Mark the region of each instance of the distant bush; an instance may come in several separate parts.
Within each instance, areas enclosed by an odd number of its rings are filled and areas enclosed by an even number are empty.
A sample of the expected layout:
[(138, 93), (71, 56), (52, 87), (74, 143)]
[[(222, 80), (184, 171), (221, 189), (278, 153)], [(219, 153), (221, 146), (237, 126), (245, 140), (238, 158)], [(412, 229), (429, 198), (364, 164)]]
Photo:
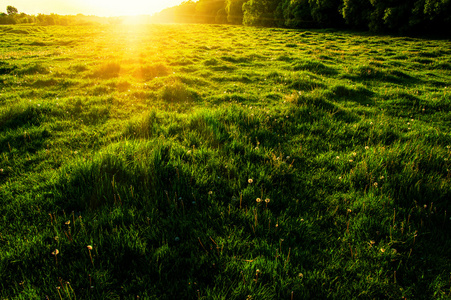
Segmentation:
[(17, 22), (14, 16), (9, 15), (2, 13), (0, 15), (0, 24), (4, 25), (9, 24), (16, 24)]

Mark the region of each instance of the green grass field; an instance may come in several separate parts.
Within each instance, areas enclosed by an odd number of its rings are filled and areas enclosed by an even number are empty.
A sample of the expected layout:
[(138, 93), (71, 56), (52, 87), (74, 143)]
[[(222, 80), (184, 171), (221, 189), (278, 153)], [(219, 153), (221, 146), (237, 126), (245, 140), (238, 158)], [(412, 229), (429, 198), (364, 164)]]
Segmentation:
[(121, 26), (76, 27), (0, 26), (0, 299), (146, 299), (450, 299), (451, 291), (451, 42), (328, 30), (296, 30), (208, 25), (154, 25), (145, 27)]

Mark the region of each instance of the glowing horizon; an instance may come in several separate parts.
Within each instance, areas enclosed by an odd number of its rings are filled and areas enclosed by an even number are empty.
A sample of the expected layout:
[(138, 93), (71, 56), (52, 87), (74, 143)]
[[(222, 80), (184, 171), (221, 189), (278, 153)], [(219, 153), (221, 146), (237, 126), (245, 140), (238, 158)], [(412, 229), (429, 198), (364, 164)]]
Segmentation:
[(159, 0), (127, 0), (129, 1), (108, 0), (44, 0), (37, 2), (38, 1), (22, 0), (11, 0), (4, 3), (5, 7), (0, 7), (0, 12), (6, 12), (6, 6), (10, 5), (16, 7), (20, 13), (25, 13), (31, 15), (36, 15), (40, 13), (45, 14), (49, 14), (53, 13), (61, 15), (74, 15), (78, 14), (91, 15), (102, 17), (127, 16), (142, 15), (152, 15), (166, 8), (178, 5), (185, 0), (167, 0), (163, 1)]

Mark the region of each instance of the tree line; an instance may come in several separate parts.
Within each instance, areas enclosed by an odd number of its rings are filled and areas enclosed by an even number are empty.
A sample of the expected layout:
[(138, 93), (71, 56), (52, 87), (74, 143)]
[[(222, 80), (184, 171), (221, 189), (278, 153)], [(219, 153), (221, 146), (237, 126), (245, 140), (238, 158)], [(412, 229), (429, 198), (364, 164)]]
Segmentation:
[(86, 16), (82, 14), (72, 15), (45, 14), (31, 15), (21, 12), (19, 13), (18, 9), (12, 6), (7, 6), (6, 13), (0, 11), (0, 25), (13, 24), (35, 24), (47, 26), (52, 25), (60, 25), (64, 26), (71, 25), (84, 25), (107, 24), (116, 24), (121, 22), (121, 19), (117, 17), (106, 17)]
[(380, 33), (397, 33), (401, 34), (416, 33), (438, 33), (451, 34), (451, 0), (202, 0), (196, 1), (188, 0), (177, 6), (166, 9), (154, 16), (155, 21), (202, 23), (239, 24), (257, 26), (296, 28), (346, 28), (369, 31)]
[[(237, 24), (257, 26), (295, 28), (347, 28), (378, 33), (417, 34), (440, 34), (451, 35), (451, 0), (200, 0), (196, 1), (188, 0), (179, 5), (165, 9), (151, 18), (155, 22), (198, 23)], [(14, 6), (7, 6), (7, 13), (0, 13), (0, 24), (36, 23), (42, 25), (62, 25), (96, 23), (121, 23), (120, 18), (103, 18), (82, 15), (68, 16), (38, 14), (37, 16), (20, 13)]]

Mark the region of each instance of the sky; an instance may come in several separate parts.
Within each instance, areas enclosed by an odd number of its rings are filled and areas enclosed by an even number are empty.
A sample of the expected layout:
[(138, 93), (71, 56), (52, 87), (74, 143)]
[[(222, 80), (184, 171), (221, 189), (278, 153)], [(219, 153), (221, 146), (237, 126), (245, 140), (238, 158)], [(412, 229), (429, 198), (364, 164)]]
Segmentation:
[(165, 8), (178, 5), (185, 0), (124, 0), (120, 1), (116, 0), (0, 0), (0, 12), (6, 12), (6, 7), (10, 5), (18, 9), (19, 13), (24, 13), (34, 15), (41, 13), (46, 14), (54, 13), (61, 15), (75, 15), (79, 13), (86, 15), (93, 15), (105, 17), (113, 16), (136, 15), (150, 15), (160, 11)]

